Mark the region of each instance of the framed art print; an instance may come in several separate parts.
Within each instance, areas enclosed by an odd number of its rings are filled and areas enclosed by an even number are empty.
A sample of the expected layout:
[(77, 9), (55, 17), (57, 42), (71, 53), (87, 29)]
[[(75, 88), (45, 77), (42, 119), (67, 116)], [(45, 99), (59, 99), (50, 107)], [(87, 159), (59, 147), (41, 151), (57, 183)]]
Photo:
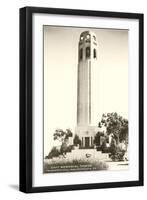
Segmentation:
[(135, 13), (126, 13), (99, 11), (77, 10), (50, 8), (26, 7), (20, 9), (20, 191), (29, 193), (34, 192), (45, 192), (69, 190), (106, 188), (118, 187), (139, 186), (143, 185), (143, 14)]

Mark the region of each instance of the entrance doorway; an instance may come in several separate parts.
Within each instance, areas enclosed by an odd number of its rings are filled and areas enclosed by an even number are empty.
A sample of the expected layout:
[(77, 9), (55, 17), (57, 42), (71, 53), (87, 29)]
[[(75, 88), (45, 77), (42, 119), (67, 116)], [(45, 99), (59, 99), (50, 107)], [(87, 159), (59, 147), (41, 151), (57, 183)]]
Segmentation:
[(90, 138), (89, 137), (85, 137), (85, 147), (88, 148), (90, 147)]

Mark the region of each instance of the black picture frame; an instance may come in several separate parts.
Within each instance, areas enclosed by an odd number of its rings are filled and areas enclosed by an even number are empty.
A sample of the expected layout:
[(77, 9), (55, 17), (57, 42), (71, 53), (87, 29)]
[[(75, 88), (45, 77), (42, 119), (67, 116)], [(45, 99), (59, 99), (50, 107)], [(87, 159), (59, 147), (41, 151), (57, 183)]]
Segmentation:
[[(60, 191), (92, 189), (105, 188), (125, 187), (136, 186), (143, 186), (144, 179), (143, 158), (143, 119), (144, 121), (143, 112), (143, 22), (143, 14), (137, 13), (128, 13), (112, 12), (100, 11), (80, 10), (64, 9), (54, 8), (32, 7), (25, 7), (20, 9), (20, 71), (20, 159), (20, 173), (19, 178), (20, 185), (19, 187), (20, 191), (28, 193), (41, 192), (49, 192)], [(119, 182), (97, 183), (84, 184), (74, 185), (60, 185), (40, 187), (32, 187), (32, 176), (33, 172), (32, 165), (32, 146), (33, 142), (32, 135), (32, 109), (33, 105), (32, 101), (33, 97), (32, 78), (33, 73), (32, 68), (32, 20), (33, 13), (56, 14), (76, 16), (86, 16), (103, 17), (120, 18), (135, 19), (139, 20), (139, 98), (139, 134), (139, 180), (133, 181)]]

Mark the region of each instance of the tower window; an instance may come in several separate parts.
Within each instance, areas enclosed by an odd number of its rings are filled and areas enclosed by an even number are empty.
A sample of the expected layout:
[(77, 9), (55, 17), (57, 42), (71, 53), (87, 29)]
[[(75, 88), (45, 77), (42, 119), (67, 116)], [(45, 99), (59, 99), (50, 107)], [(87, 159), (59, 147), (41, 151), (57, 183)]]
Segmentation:
[(86, 58), (90, 58), (90, 47), (86, 47)]
[(90, 42), (90, 35), (88, 34), (85, 38), (85, 40), (86, 42)]
[(96, 58), (97, 57), (96, 52), (96, 48), (95, 50), (94, 48), (93, 53), (94, 58)]
[(83, 57), (83, 49), (81, 48), (79, 52), (79, 57), (81, 61)]
[(81, 36), (80, 40), (83, 41), (83, 36)]
[(88, 33), (87, 38), (88, 39), (90, 39), (90, 35)]
[(96, 37), (93, 35), (94, 40), (96, 41)]

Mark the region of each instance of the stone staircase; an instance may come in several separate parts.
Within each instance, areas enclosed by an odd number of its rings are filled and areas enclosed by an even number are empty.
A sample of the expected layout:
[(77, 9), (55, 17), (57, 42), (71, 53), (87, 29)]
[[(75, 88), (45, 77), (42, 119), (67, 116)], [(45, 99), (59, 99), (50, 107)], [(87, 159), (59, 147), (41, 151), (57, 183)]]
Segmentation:
[(79, 159), (86, 159), (101, 160), (109, 160), (109, 154), (107, 153), (103, 153), (100, 151), (95, 150), (97, 149), (76, 149), (72, 150), (73, 151), (67, 153), (66, 156), (66, 158), (70, 160), (73, 159), (71, 160), (76, 159), (74, 160)]

